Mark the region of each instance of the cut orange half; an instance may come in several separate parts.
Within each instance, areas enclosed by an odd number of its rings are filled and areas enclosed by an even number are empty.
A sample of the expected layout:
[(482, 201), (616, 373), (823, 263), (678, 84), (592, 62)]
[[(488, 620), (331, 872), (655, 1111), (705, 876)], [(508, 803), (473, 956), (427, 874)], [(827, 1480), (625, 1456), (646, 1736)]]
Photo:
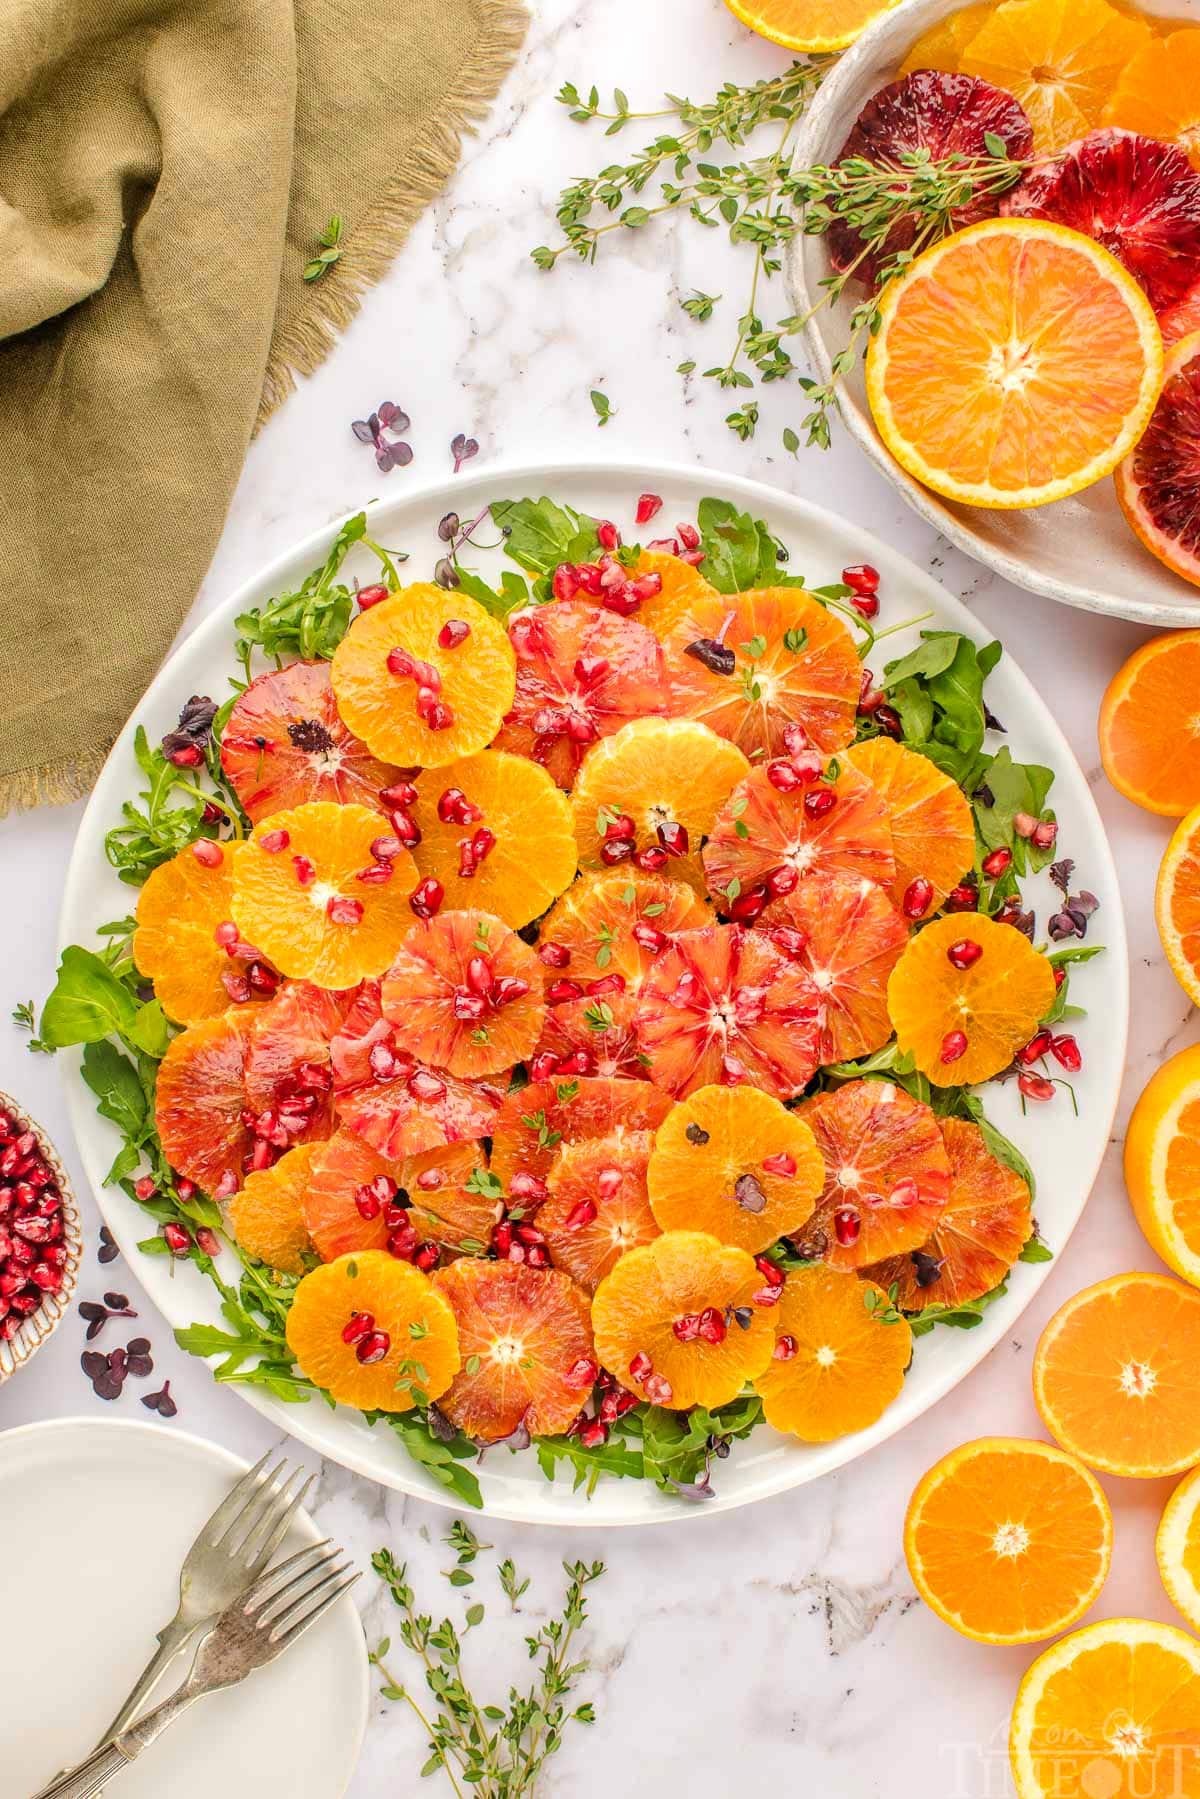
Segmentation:
[(1200, 1003), (1200, 806), (1196, 806), (1178, 825), (1168, 845), (1161, 864), (1155, 890), (1155, 918), (1161, 940), (1172, 970), (1193, 1003)]
[(1200, 1286), (1200, 1046), (1195, 1045), (1174, 1055), (1156, 1071), (1136, 1103), (1127, 1129), (1124, 1151), (1124, 1173), (1128, 1194), (1139, 1224), (1149, 1243), (1166, 1264), (1195, 1286)]
[(725, 0), (730, 10), (746, 26), (768, 40), (789, 49), (812, 52), (826, 52), (840, 50), (853, 43), (868, 26), (899, 4), (899, 0)]
[(1105, 691), (1099, 715), (1099, 744), (1104, 770), (1111, 784), (1129, 801), (1161, 816), (1180, 818), (1200, 801), (1200, 630), (1163, 633), (1142, 645), (1121, 667)]
[(1031, 508), (1072, 495), (1111, 472), (1139, 439), (1153, 411), (1163, 374), (1162, 340), (1152, 307), (1136, 281), (1105, 249), (1077, 232), (1041, 219), (999, 218), (975, 224), (926, 251), (882, 293), (880, 329), (871, 341), (866, 370), (868, 399), (879, 434), (900, 465), (931, 489), (961, 503), (991, 508)]
[[(154, 982), (155, 995), (169, 1018), (187, 1026), (227, 1011), (232, 1000), (225, 978), (244, 973), (246, 962), (234, 962), (215, 938), (217, 928), (232, 918), (233, 865), (243, 846), (225, 843), (215, 867), (198, 861), (190, 844), (151, 872), (138, 898), (132, 956), (140, 974)], [(262, 997), (251, 990), (251, 1003)]]
[(379, 1250), (365, 1250), (311, 1270), (297, 1286), (285, 1326), (288, 1345), (304, 1373), (336, 1401), (365, 1411), (404, 1412), (444, 1395), (460, 1365), (459, 1333), (452, 1307), (422, 1271)]
[(961, 72), (979, 77), (1016, 97), (1033, 125), (1035, 150), (1047, 154), (1086, 134), (1099, 121), (1102, 107), (1123, 69), (1151, 39), (1145, 18), (1128, 16), (1101, 0), (1008, 0), (994, 8), (964, 48), (959, 65)]
[(1200, 1630), (1200, 1468), (1187, 1475), (1173, 1493), (1163, 1512), (1156, 1536), (1156, 1553), (1160, 1574), (1169, 1597), (1194, 1630)]

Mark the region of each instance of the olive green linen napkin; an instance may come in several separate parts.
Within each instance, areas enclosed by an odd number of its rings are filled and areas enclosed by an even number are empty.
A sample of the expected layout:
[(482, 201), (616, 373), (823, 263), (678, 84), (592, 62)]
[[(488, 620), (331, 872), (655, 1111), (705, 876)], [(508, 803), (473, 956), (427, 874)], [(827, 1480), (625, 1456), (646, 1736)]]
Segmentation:
[[(209, 564), (251, 435), (303, 374), (314, 370), (458, 160), (462, 131), (483, 115), (520, 50), (528, 15), (514, 0), (0, 0), (0, 811), (81, 795), (162, 657)], [(314, 283), (302, 277), (333, 214), (342, 217), (341, 257)]]

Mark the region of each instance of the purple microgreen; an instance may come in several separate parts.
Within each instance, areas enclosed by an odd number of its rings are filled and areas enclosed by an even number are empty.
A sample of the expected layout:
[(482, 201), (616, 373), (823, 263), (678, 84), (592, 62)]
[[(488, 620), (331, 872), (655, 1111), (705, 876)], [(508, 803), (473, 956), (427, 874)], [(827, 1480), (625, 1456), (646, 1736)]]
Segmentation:
[(367, 418), (352, 421), (351, 430), (356, 439), (365, 444), (373, 444), (377, 466), (384, 474), (396, 467), (406, 467), (413, 461), (413, 450), (406, 441), (397, 441), (411, 426), (410, 416), (392, 401), (386, 399)]
[(165, 1381), (161, 1391), (141, 1396), (141, 1402), (147, 1409), (157, 1412), (162, 1418), (170, 1418), (176, 1416), (178, 1408), (170, 1393), (170, 1381)]
[(98, 1261), (103, 1265), (109, 1264), (119, 1256), (120, 1251), (107, 1226), (102, 1226), (100, 1232), (100, 1244), (97, 1254)]
[(458, 474), (463, 463), (477, 455), (479, 450), (479, 445), (477, 440), (460, 432), (455, 435), (451, 442), (450, 449), (454, 462), (454, 473)]

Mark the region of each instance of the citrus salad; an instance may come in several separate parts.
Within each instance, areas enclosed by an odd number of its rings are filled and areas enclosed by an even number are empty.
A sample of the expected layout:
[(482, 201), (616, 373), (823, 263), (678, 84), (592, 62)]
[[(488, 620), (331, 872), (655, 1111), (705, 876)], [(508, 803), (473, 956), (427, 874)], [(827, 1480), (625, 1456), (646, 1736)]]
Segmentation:
[[(109, 862), (138, 895), (133, 914), (104, 928), (102, 949), (68, 948), (40, 1025), (46, 1044), (83, 1043), (82, 1075), (125, 1138), (108, 1177), (146, 1212), (144, 1253), (190, 1261), (217, 1285), (223, 1319), (177, 1333), (223, 1380), (356, 1408), (468, 1503), (481, 1498), (469, 1459), (502, 1442), (591, 1490), (600, 1474), (651, 1479), (672, 1493), (707, 1497), (713, 1464), (761, 1421), (812, 1444), (872, 1426), (901, 1390), (916, 1335), (978, 1322), (1017, 1259), (1041, 1260), (1026, 1160), (986, 1119), (977, 1086), (1011, 1077), (1025, 1101), (1066, 1103), (1081, 1057), (1066, 996), (1094, 900), (1069, 896), (1046, 768), (1015, 762), (983, 694), (1001, 647), (901, 620), (916, 648), (885, 661), (878, 572), (864, 563), (810, 589), (766, 524), (718, 499), (644, 546), (624, 542), (616, 524), (543, 499), (496, 500), (473, 522), (443, 518), (434, 580), (409, 583), (358, 515), (299, 587), (236, 619), (238, 674), (224, 703), (193, 695), (161, 743), (135, 737), (145, 787), (107, 836)], [(1018, 882), (1046, 866), (1067, 899), (1041, 945)], [(465, 564), (473, 549), (503, 547), (507, 565), (494, 587)], [(353, 545), (378, 556), (378, 580), (348, 584), (341, 568)], [(630, 496), (637, 529), (650, 526), (662, 501)]]

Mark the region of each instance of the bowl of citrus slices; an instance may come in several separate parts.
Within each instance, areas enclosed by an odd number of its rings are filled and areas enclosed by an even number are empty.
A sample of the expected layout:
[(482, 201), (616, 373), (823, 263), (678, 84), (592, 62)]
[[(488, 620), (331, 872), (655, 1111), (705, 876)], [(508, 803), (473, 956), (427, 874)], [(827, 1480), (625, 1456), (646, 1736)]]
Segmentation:
[[(1126, 963), (1116, 877), (1085, 782), (1050, 714), (1000, 649), (936, 583), (858, 529), (765, 488), (684, 470), (602, 467), (492, 473), (376, 509), (313, 537), (211, 617), (166, 666), (114, 750), (90, 804), (67, 883), (59, 986), (40, 1028), (65, 1053), (73, 1121), (106, 1217), (184, 1346), (268, 1415), (337, 1460), (398, 1488), (515, 1517), (557, 1522), (654, 1520), (779, 1492), (861, 1453), (939, 1398), (1012, 1324), (1076, 1221), (1108, 1136), (1123, 1061)], [(1079, 1023), (1099, 991), (1105, 1030)]]
[(949, 0), (909, 0), (878, 17), (826, 77), (801, 131), (795, 167), (798, 199), (813, 196), (789, 262), (793, 297), (817, 378), (834, 381), (847, 428), (921, 515), (962, 548), (1020, 585), (1084, 608), (1166, 624), (1194, 624), (1200, 600), (1200, 13), (1184, 0), (1166, 16), (1108, 0), (992, 0), (962, 7)]

